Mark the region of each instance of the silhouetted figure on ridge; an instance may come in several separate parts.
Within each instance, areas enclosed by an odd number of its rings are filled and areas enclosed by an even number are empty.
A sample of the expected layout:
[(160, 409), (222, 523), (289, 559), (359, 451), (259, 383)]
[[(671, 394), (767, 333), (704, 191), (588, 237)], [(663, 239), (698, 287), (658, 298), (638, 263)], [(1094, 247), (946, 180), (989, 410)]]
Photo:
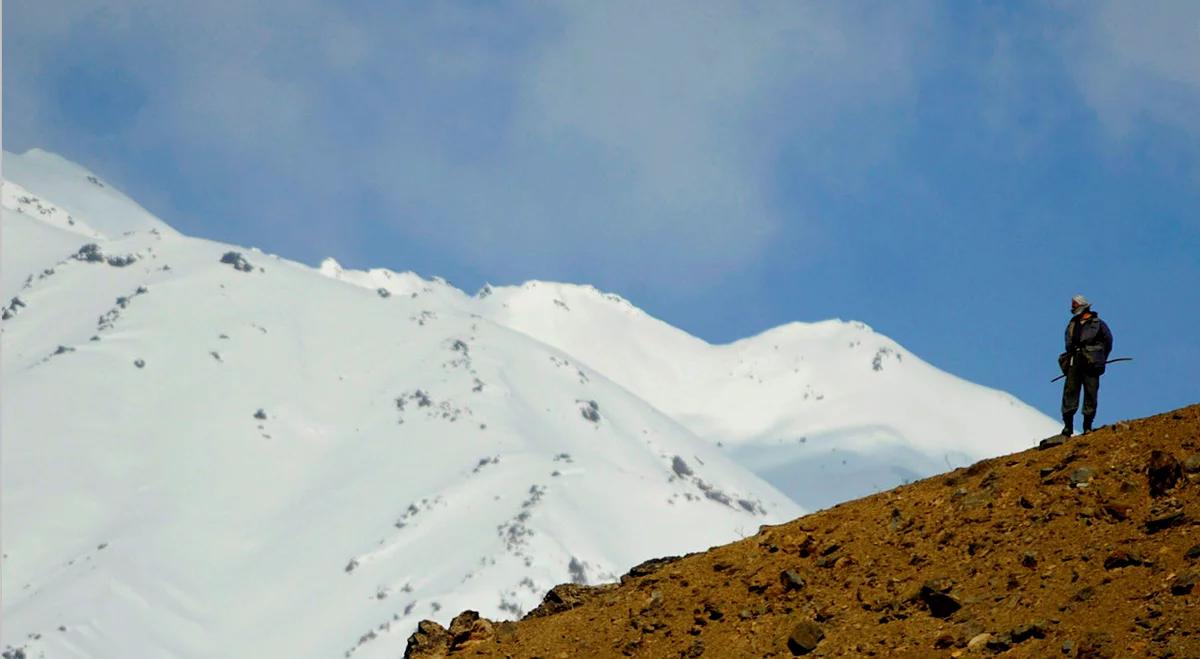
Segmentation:
[(1083, 392), (1083, 433), (1093, 430), (1093, 421), (1097, 410), (1099, 382), (1113, 345), (1112, 334), (1106, 324), (1091, 307), (1087, 298), (1082, 295), (1075, 295), (1071, 302), (1072, 317), (1065, 330), (1065, 352), (1058, 358), (1065, 377), (1061, 408), (1064, 425), (1061, 435), (1071, 436), (1074, 430), (1073, 421), (1079, 406), (1080, 388)]

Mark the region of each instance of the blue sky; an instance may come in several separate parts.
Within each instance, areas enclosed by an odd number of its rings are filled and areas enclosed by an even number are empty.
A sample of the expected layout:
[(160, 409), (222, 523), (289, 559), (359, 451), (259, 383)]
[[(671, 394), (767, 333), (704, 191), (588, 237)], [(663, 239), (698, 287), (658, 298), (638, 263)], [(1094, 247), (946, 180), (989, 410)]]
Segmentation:
[(1200, 400), (1200, 2), (756, 3), (711, 2), (417, 3), (240, 0), (188, 3), (63, 0), (55, 3), (8, 2), (3, 17), (3, 142), (9, 152), (42, 147), (92, 168), (184, 233), (263, 248), (313, 265), (331, 255), (350, 268), (384, 267), (442, 276), (463, 289), (535, 279), (586, 282), (621, 294), (654, 315), (712, 342), (735, 340), (791, 320), (861, 319), (942, 369), (1015, 394), (1056, 418), (1060, 388), (1050, 384), (1071, 294), (1086, 293), (1116, 335), (1116, 351), (1137, 361), (1112, 367), (1101, 387), (1101, 421), (1144, 416)]

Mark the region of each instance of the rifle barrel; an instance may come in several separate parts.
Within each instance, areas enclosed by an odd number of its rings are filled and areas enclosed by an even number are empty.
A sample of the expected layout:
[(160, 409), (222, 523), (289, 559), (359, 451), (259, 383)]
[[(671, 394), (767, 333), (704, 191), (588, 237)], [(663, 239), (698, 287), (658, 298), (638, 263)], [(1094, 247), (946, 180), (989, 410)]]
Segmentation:
[[(1111, 363), (1127, 361), (1131, 361), (1134, 359), (1131, 357), (1120, 357), (1118, 358), (1110, 359), (1105, 362), (1106, 365)], [(1056, 382), (1066, 377), (1065, 373), (1055, 378), (1050, 381), (1052, 383)]]

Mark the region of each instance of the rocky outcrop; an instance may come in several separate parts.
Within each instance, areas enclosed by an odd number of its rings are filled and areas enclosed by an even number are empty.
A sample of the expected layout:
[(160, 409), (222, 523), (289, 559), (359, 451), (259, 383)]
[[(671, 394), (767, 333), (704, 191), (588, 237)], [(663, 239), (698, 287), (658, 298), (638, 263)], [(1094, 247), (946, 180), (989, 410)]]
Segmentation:
[(222, 255), (220, 262), (231, 265), (234, 269), (243, 272), (253, 272), (254, 266), (240, 253), (233, 250)]
[(526, 619), (551, 615), (575, 608), (585, 603), (598, 595), (613, 589), (615, 585), (611, 584), (598, 586), (590, 586), (572, 583), (556, 585), (545, 596), (542, 602), (525, 616)]
[(409, 637), (404, 656), (407, 659), (438, 659), (454, 654), (467, 653), (477, 646), (493, 641), (496, 636), (495, 623), (481, 616), (475, 611), (464, 611), (453, 619), (448, 630), (433, 620), (424, 620), (419, 623), (416, 631)]

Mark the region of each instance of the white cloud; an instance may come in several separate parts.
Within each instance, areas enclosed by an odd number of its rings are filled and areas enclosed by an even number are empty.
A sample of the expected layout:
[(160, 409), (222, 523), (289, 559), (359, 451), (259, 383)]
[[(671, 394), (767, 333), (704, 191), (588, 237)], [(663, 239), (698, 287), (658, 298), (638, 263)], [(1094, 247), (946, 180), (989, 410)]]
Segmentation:
[[(804, 176), (842, 179), (887, 149), (892, 130), (863, 131), (861, 141), (842, 145), (847, 115), (894, 122), (890, 108), (907, 102), (913, 92), (915, 59), (930, 16), (920, 7), (858, 9), (846, 4), (586, 3), (539, 8), (518, 22), (488, 6), (349, 11), (315, 0), (280, 3), (253, 0), (166, 6), (148, 2), (100, 5), (77, 1), (70, 13), (27, 8), (21, 24), (44, 32), (27, 40), (41, 49), (24, 55), (25, 84), (34, 89), (48, 53), (89, 40), (97, 57), (114, 60), (148, 97), (119, 140), (130, 148), (171, 148), (229, 166), (235, 174), (274, 178), (276, 189), (212, 190), (233, 196), (246, 209), (310, 208), (313, 240), (366, 229), (341, 210), (347, 197), (368, 196), (378, 200), (371, 219), (389, 224), (400, 234), (501, 279), (529, 276), (581, 278), (617, 286), (653, 278), (656, 286), (694, 290), (763, 258), (783, 222), (797, 221), (780, 205), (777, 165), (786, 150), (802, 155)], [(21, 130), (50, 137), (62, 130), (33, 102)], [(246, 221), (279, 225), (279, 218), (248, 217)], [(656, 262), (654, 273), (637, 265)], [(53, 103), (43, 88), (40, 103)]]
[(1193, 139), (1200, 138), (1200, 4), (1191, 0), (1166, 0), (1149, 3), (1132, 3), (1110, 0), (1086, 5), (1090, 10), (1068, 44), (1068, 56), (1086, 99), (1110, 131), (1116, 136), (1125, 137), (1146, 123), (1155, 123), (1183, 131)]
[[(844, 113), (888, 107), (911, 92), (915, 33), (927, 16), (919, 10), (863, 12), (792, 3), (758, 6), (656, 2), (571, 4), (561, 17), (561, 28), (519, 63), (528, 68), (510, 72), (516, 100), (507, 121), (495, 127), (501, 153), (470, 154), (462, 159), (442, 156), (434, 144), (416, 147), (426, 157), (420, 171), (392, 191), (398, 199), (448, 211), (459, 227), (430, 229), (449, 248), (467, 250), (490, 269), (511, 267), (513, 253), (559, 271), (583, 265), (607, 270), (619, 282), (649, 275), (634, 264), (656, 261), (656, 275), (694, 289), (763, 257), (784, 218), (777, 197), (775, 169), (784, 147), (798, 143), (829, 149), (824, 139)], [(830, 168), (855, 157), (840, 154), (829, 159)]]

